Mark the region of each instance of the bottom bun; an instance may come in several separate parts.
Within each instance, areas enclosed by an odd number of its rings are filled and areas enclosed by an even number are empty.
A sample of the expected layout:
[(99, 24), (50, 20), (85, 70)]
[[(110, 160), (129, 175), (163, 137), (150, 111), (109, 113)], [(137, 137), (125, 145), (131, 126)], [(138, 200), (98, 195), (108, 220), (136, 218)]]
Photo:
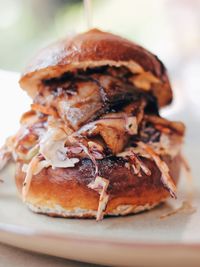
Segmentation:
[[(46, 214), (51, 216), (83, 218), (91, 218), (96, 217), (99, 204), (100, 194), (94, 190), (86, 186), (95, 180), (93, 163), (88, 159), (82, 159), (74, 168), (61, 168), (53, 169), (50, 167), (43, 170), (32, 178), (31, 185), (26, 199), (26, 203), (31, 210), (38, 213)], [(143, 157), (142, 160), (151, 171), (151, 175), (148, 176), (142, 172), (141, 176), (134, 175), (132, 169), (127, 168), (126, 161), (121, 158), (112, 157), (103, 159), (98, 161), (99, 175), (109, 181), (109, 185), (106, 191), (109, 197), (104, 214), (113, 216), (124, 215), (141, 212), (152, 208), (164, 201), (170, 196), (169, 192), (164, 187), (161, 181), (161, 174), (158, 168), (152, 160)], [(180, 171), (180, 157), (179, 155), (172, 159), (166, 155), (163, 159), (169, 167), (170, 173), (176, 185), (178, 180)], [(19, 192), (22, 193), (22, 187), (25, 175), (22, 171), (23, 163), (18, 163), (16, 171), (16, 182)]]

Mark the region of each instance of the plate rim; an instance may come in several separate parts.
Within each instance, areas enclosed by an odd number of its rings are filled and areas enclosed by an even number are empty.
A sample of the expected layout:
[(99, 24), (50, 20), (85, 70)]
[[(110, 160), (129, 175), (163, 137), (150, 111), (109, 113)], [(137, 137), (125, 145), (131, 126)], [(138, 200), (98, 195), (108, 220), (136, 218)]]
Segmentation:
[(114, 246), (121, 246), (129, 248), (141, 248), (146, 249), (151, 248), (155, 249), (159, 248), (166, 249), (181, 248), (196, 249), (200, 250), (200, 242), (181, 242), (183, 243), (175, 242), (162, 242), (152, 241), (154, 242), (148, 241), (144, 242), (144, 241), (138, 242), (140, 241), (124, 240), (120, 240), (120, 238), (110, 238), (108, 239), (95, 236), (91, 237), (88, 237), (84, 235), (72, 233), (57, 233), (49, 231), (40, 230), (23, 226), (16, 225), (14, 224), (0, 223), (0, 233), (13, 234), (17, 236), (26, 237), (32, 237), (46, 239), (50, 239), (50, 240), (54, 239), (62, 241), (84, 242), (92, 244), (104, 244)]

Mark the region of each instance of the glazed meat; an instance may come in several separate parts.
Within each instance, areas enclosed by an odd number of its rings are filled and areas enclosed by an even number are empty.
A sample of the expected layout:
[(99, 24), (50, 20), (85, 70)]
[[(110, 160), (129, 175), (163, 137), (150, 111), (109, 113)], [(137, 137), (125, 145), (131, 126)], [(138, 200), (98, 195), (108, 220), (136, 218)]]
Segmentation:
[(93, 73), (87, 72), (84, 75), (79, 73), (72, 75), (64, 75), (59, 79), (46, 80), (42, 86), (40, 91), (34, 100), (34, 104), (32, 107), (41, 111), (45, 112), (44, 106), (47, 113), (50, 112), (52, 116), (56, 113), (66, 122), (70, 124), (73, 129), (76, 130), (81, 126), (90, 121), (94, 120), (104, 114), (111, 111), (121, 111), (124, 107), (130, 103), (138, 102), (142, 99), (146, 99), (148, 95), (144, 97), (144, 94), (140, 91), (127, 79), (123, 80), (118, 76), (120, 72), (114, 73), (105, 73), (96, 73), (93, 69)]
[[(116, 68), (104, 67), (70, 73), (66, 73), (59, 78), (55, 78), (43, 81), (34, 100), (31, 111), (23, 115), (21, 122), (22, 127), (13, 139), (13, 145), (16, 160), (24, 162), (23, 169), (26, 174), (23, 190), (24, 198), (28, 192), (32, 177), (46, 168), (56, 170), (65, 177), (74, 175), (83, 182), (88, 179), (89, 186), (95, 190), (100, 186), (93, 181), (97, 174), (108, 179), (115, 177), (114, 185), (119, 184), (118, 191), (123, 184), (123, 176), (132, 179), (133, 174), (139, 177), (132, 180), (136, 182), (141, 177), (153, 182), (151, 174), (153, 169), (154, 175), (161, 175), (161, 180), (172, 196), (176, 196), (174, 183), (165, 164), (157, 155), (172, 154), (176, 156), (180, 148), (185, 127), (180, 123), (168, 121), (159, 117), (156, 99), (149, 93), (139, 89), (131, 82), (134, 78), (126, 68)], [(108, 192), (116, 189), (108, 188)], [(126, 184), (132, 183), (131, 180)]]

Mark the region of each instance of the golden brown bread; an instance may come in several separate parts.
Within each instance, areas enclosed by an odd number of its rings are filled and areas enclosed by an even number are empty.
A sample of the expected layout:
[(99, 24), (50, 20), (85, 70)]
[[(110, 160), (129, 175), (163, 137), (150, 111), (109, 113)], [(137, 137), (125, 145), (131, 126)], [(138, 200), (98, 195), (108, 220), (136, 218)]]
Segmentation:
[[(38, 174), (33, 177), (30, 189), (27, 197), (26, 202), (33, 211), (47, 214), (52, 216), (71, 217), (95, 217), (98, 208), (99, 198), (99, 194), (86, 186), (94, 179), (93, 175), (92, 164), (88, 158), (80, 162), (76, 167), (63, 169), (59, 168), (53, 170), (51, 167), (44, 169)], [(106, 208), (105, 215), (122, 215), (134, 213), (154, 207), (169, 197), (169, 193), (164, 187), (161, 181), (161, 173), (152, 160), (143, 158), (143, 161), (153, 173), (149, 177), (143, 173), (141, 178), (134, 174), (124, 164), (123, 159), (110, 159), (104, 159), (99, 161), (99, 172), (109, 180), (109, 186), (107, 190), (109, 197), (108, 204)], [(163, 158), (169, 168), (170, 172), (176, 184), (178, 180), (181, 160), (179, 155), (172, 159), (167, 156)], [(16, 174), (16, 182), (19, 192), (21, 193), (25, 175), (22, 171), (22, 164), (18, 162)]]
[(20, 80), (20, 85), (32, 98), (36, 95), (39, 85), (43, 79), (48, 79), (54, 77), (58, 77), (65, 72), (79, 69), (83, 69), (106, 65), (119, 67), (124, 66), (134, 73), (140, 74), (144, 73), (156, 82), (152, 84), (152, 88), (153, 94), (157, 97), (159, 106), (161, 107), (170, 103), (172, 99), (172, 91), (165, 68), (161, 61), (154, 55), (142, 47), (132, 42), (113, 34), (101, 31), (97, 29), (93, 29), (85, 33), (76, 35), (73, 37), (62, 40), (42, 50), (28, 66)]

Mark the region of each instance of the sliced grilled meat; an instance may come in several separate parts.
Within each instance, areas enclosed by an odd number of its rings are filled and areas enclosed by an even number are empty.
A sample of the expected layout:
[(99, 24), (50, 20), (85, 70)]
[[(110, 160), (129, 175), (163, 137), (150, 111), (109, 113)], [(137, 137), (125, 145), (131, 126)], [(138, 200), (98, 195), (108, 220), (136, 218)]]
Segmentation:
[[(86, 71), (84, 75), (81, 73), (66, 75), (58, 79), (53, 79), (45, 81), (34, 101), (34, 103), (46, 107), (46, 111), (51, 113), (54, 117), (54, 109), (65, 122), (70, 123), (74, 130), (76, 130), (87, 122), (92, 121), (104, 114), (111, 111), (117, 112), (121, 110), (130, 103), (137, 102), (142, 99), (145, 99), (147, 94), (144, 95), (141, 90), (137, 90), (135, 86), (129, 82), (127, 73), (122, 80), (120, 73), (124, 73), (124, 69), (106, 72), (101, 73), (93, 71), (92, 73)], [(38, 107), (38, 112), (45, 109)], [(34, 108), (37, 108), (36, 104)]]

